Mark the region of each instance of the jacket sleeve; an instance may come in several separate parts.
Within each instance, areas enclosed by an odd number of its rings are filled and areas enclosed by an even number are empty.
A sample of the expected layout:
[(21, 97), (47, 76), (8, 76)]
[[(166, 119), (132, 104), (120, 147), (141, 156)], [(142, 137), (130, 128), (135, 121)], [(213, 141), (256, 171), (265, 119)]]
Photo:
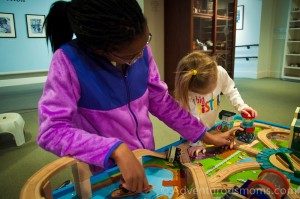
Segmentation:
[(80, 128), (81, 118), (78, 110), (77, 103), (80, 97), (80, 87), (75, 70), (71, 63), (62, 50), (58, 49), (54, 54), (49, 71), (47, 80), (44, 88), (43, 93), (38, 105), (38, 113), (40, 128), (40, 132), (37, 138), (37, 142), (42, 148), (55, 154), (60, 157), (68, 155), (97, 167), (108, 168), (115, 164), (109, 158), (114, 149), (121, 143), (117, 138), (107, 138), (94, 134), (92, 134)]
[(219, 66), (218, 65), (219, 74), (220, 78), (219, 79), (220, 82), (222, 82), (222, 92), (231, 103), (234, 108), (239, 112), (245, 108), (250, 106), (246, 105), (248, 104), (245, 104), (238, 90), (235, 86), (234, 82), (230, 77), (227, 72), (223, 67)]
[(206, 132), (206, 128), (197, 118), (193, 117), (190, 113), (180, 106), (168, 92), (168, 88), (166, 84), (160, 80), (159, 72), (156, 64), (152, 56), (151, 48), (148, 45), (149, 73), (148, 79), (149, 101), (149, 110), (151, 114), (152, 114), (162, 121), (168, 126), (179, 133), (183, 137), (192, 142), (195, 142), (202, 138), (202, 137)]

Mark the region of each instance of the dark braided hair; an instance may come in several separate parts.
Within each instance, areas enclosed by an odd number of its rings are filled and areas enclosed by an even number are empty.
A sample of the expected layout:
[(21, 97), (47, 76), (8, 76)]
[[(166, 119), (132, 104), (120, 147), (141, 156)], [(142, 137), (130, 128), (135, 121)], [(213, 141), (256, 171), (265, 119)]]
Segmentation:
[(53, 3), (45, 20), (47, 42), (50, 41), (53, 52), (66, 42), (72, 40), (73, 34), (74, 32), (79, 42), (88, 48), (97, 50), (101, 50), (105, 52), (109, 52), (120, 49), (134, 40), (137, 36), (141, 36), (145, 32), (147, 24), (146, 20), (139, 5), (136, 0), (73, 0), (70, 2), (58, 1)]

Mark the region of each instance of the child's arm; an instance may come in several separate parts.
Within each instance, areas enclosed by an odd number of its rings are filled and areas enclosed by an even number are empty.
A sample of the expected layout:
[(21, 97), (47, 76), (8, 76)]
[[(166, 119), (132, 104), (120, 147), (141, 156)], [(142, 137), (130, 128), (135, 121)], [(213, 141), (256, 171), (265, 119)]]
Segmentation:
[(200, 152), (204, 153), (206, 152), (205, 145), (202, 141), (198, 140), (200, 141), (198, 141), (195, 143), (189, 142), (190, 147), (188, 149), (188, 153), (190, 157), (197, 156), (198, 156)]
[(233, 147), (233, 139), (234, 141), (233, 133), (237, 130), (243, 130), (243, 129), (239, 127), (235, 127), (227, 131), (222, 133), (216, 134), (207, 133), (202, 137), (202, 141), (203, 141), (208, 144), (212, 144), (216, 146), (229, 146), (231, 150)]
[(231, 103), (234, 108), (239, 112), (244, 109), (248, 107), (249, 107), (244, 101), (241, 96), (237, 88), (236, 87), (234, 82), (230, 77), (225, 69), (220, 66), (218, 66), (219, 74), (218, 81), (222, 82), (222, 88), (221, 90), (222, 92), (225, 96)]
[(247, 107), (243, 109), (242, 108), (241, 113), (247, 114), (255, 118), (259, 115), (258, 114), (257, 111), (250, 107)]
[(189, 141), (195, 142), (201, 139), (206, 132), (206, 127), (196, 118), (191, 116), (191, 114), (178, 104), (172, 96), (168, 92), (168, 88), (166, 84), (160, 80), (160, 75), (156, 64), (153, 58), (150, 47), (147, 46), (149, 63), (148, 86), (149, 96), (148, 94), (149, 102), (149, 112), (163, 122), (169, 127), (176, 131), (183, 137)]
[(219, 81), (223, 82), (222, 89), (222, 93), (227, 97), (225, 98), (229, 99), (232, 105), (237, 111), (241, 113), (250, 114), (255, 117), (257, 117), (257, 112), (252, 108), (247, 105), (243, 100), (237, 88), (236, 87), (234, 82), (230, 77), (225, 69), (224, 69), (220, 66), (218, 66), (219, 74)]
[(122, 185), (126, 189), (134, 192), (141, 193), (146, 189), (147, 189), (149, 185), (147, 180), (143, 166), (141, 164), (136, 158), (132, 152), (127, 145), (123, 143), (118, 146), (112, 153), (110, 157), (112, 159), (115, 161), (122, 175), (124, 182)]

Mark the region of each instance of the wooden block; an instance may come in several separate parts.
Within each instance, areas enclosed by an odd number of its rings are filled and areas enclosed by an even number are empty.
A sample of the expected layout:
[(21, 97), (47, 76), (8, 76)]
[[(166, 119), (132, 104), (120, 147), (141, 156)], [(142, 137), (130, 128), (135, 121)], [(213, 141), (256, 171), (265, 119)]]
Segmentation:
[(54, 198), (52, 196), (52, 191), (51, 184), (48, 180), (43, 186), (42, 188), (42, 192), (45, 197), (45, 198), (50, 199)]
[(92, 197), (92, 195), (90, 179), (87, 179), (87, 180), (79, 182), (76, 182), (75, 184), (75, 188), (76, 194), (77, 194), (79, 198), (84, 199), (88, 199)]
[(295, 118), (300, 119), (300, 107), (297, 107), (295, 111), (294, 119)]
[(88, 164), (82, 162), (78, 162), (74, 165), (72, 165), (72, 171), (74, 179), (75, 189), (77, 194), (80, 198), (85, 199), (91, 198), (92, 194), (92, 190), (90, 180), (91, 172)]

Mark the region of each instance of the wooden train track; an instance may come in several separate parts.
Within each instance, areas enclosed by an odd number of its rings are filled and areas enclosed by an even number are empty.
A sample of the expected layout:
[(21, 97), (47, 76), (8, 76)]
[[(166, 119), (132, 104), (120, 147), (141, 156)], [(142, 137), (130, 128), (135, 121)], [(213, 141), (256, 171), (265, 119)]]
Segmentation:
[(290, 132), (289, 131), (284, 129), (280, 129), (276, 128), (277, 129), (266, 129), (260, 132), (259, 132), (258, 136), (258, 140), (260, 140), (263, 144), (269, 148), (278, 149), (279, 147), (274, 144), (271, 140), (266, 137), (269, 136), (273, 134), (278, 134), (278, 133), (282, 134), (289, 135)]
[[(73, 167), (75, 182), (75, 187), (77, 195), (82, 198), (89, 198), (91, 195), (90, 173), (88, 169), (88, 165), (73, 158), (69, 157), (63, 157), (47, 165), (30, 177), (22, 189), (20, 196), (21, 199), (25, 199), (30, 198), (35, 199), (48, 198), (52, 198), (52, 193), (49, 179), (59, 172), (67, 167)], [(193, 190), (190, 192), (182, 194), (177, 198), (182, 199), (191, 199), (196, 197), (200, 199), (212, 199), (213, 197), (212, 193), (218, 191), (230, 190), (232, 188), (237, 185), (236, 183), (224, 182), (229, 176), (242, 171), (254, 169), (260, 169), (260, 165), (256, 162), (241, 163), (237, 165), (231, 165), (216, 172), (216, 173), (209, 177), (205, 173), (204, 168), (191, 163), (187, 151), (188, 144), (184, 143), (178, 146), (182, 151), (180, 158), (181, 163), (190, 173), (195, 186)], [(258, 140), (266, 146), (266, 147), (275, 149), (279, 148), (267, 137), (273, 134), (281, 134), (288, 135), (289, 131), (287, 130), (262, 124), (255, 123), (255, 125), (265, 129), (258, 134)], [(144, 156), (150, 156), (165, 159), (167, 159), (167, 153), (165, 152), (160, 153), (143, 149), (138, 149), (133, 151), (134, 154), (141, 164)], [(254, 156), (260, 151), (255, 149), (252, 147), (259, 142), (255, 141), (251, 144), (247, 144), (236, 141), (235, 148)], [(292, 199), (298, 199), (300, 198), (299, 194), (295, 193), (294, 190), (290, 189), (288, 195)], [(298, 158), (295, 163), (300, 164)], [(239, 127), (239, 122), (234, 125)]]
[(30, 177), (22, 188), (20, 195), (20, 199), (52, 199), (52, 191), (51, 187), (50, 180), (54, 175), (67, 168), (72, 167), (73, 176), (76, 183), (75, 187), (77, 195), (81, 198), (86, 199), (92, 197), (92, 192), (90, 180), (91, 173), (87, 164), (80, 161), (74, 158), (66, 156), (58, 159), (48, 164), (34, 174)]
[(143, 149), (137, 149), (133, 151), (133, 152), (135, 156), (139, 161), (142, 165), (143, 161), (142, 163), (142, 158), (145, 156), (150, 156), (159, 158), (164, 159), (166, 159), (167, 154), (165, 153), (167, 152), (163, 152), (159, 153), (154, 151)]
[[(276, 127), (271, 127), (273, 126), (257, 123), (253, 123), (256, 125), (254, 126), (260, 127), (265, 129), (258, 133), (257, 138), (259, 140), (255, 140), (251, 143), (250, 144), (244, 143), (236, 139), (235, 138), (235, 143), (234, 148), (245, 152), (250, 155), (254, 156), (260, 152), (259, 150), (253, 148), (253, 146), (257, 144), (259, 141), (267, 147), (269, 148), (278, 149), (278, 145), (277, 147), (267, 136), (270, 136), (274, 134), (278, 134), (289, 135), (289, 130), (284, 129)], [(237, 126), (240, 124), (238, 123), (234, 125)]]
[[(213, 175), (209, 177), (205, 174), (203, 168), (190, 163), (188, 155), (186, 151), (187, 147), (186, 142), (176, 147), (181, 149), (183, 153), (180, 158), (183, 165), (189, 170), (194, 182), (195, 187), (194, 192), (180, 195), (178, 198), (181, 199), (186, 199), (195, 198), (195, 193), (198, 198), (209, 199), (213, 199), (212, 192), (215, 191), (220, 191), (229, 190), (238, 184), (227, 182), (222, 182), (230, 176), (237, 173), (247, 170), (251, 170), (260, 169), (260, 164), (253, 162), (241, 163), (237, 165), (231, 165), (227, 167), (220, 170)], [(267, 136), (274, 134), (283, 134), (288, 135), (290, 131), (283, 129), (279, 128), (268, 125), (255, 123), (255, 125), (261, 127), (265, 129), (258, 134), (258, 140), (262, 143), (269, 148), (278, 148)], [(252, 147), (259, 142), (257, 140), (250, 144), (246, 144), (235, 140), (235, 148), (254, 156), (261, 151), (253, 148)], [(149, 152), (142, 150), (143, 152), (138, 154), (149, 155), (155, 155), (155, 157), (164, 158), (163, 154), (155, 154), (155, 152)], [(296, 193), (292, 191), (288, 195), (292, 198), (300, 198)], [(202, 188), (206, 186), (206, 190)], [(141, 159), (140, 156), (136, 158)]]
[(234, 165), (234, 164), (220, 170), (213, 175), (208, 178), (210, 183), (217, 183), (222, 181), (226, 179), (231, 175), (247, 170), (256, 169), (260, 169), (260, 165), (256, 162), (248, 162), (244, 163), (241, 163), (237, 165)]
[[(213, 197), (211, 192), (209, 188), (209, 182), (205, 173), (202, 167), (197, 166), (191, 163), (188, 154), (185, 150), (186, 150), (186, 144), (181, 144), (183, 145), (178, 146), (182, 151), (180, 158), (182, 162), (182, 165), (188, 169), (194, 182), (195, 187), (194, 188), (195, 191), (190, 191), (195, 193), (196, 194), (198, 199), (212, 199)], [(134, 154), (138, 160), (141, 160), (143, 156), (151, 156), (166, 159), (166, 154), (164, 153), (159, 153), (144, 149), (139, 149), (134, 151)], [(193, 198), (194, 196), (192, 197), (188, 194), (183, 194), (178, 198)]]
[(188, 168), (192, 176), (194, 183), (195, 187), (194, 189), (198, 199), (208, 199), (213, 198), (213, 196), (210, 190), (209, 182), (203, 168), (195, 165), (191, 163), (184, 163), (183, 165)]

